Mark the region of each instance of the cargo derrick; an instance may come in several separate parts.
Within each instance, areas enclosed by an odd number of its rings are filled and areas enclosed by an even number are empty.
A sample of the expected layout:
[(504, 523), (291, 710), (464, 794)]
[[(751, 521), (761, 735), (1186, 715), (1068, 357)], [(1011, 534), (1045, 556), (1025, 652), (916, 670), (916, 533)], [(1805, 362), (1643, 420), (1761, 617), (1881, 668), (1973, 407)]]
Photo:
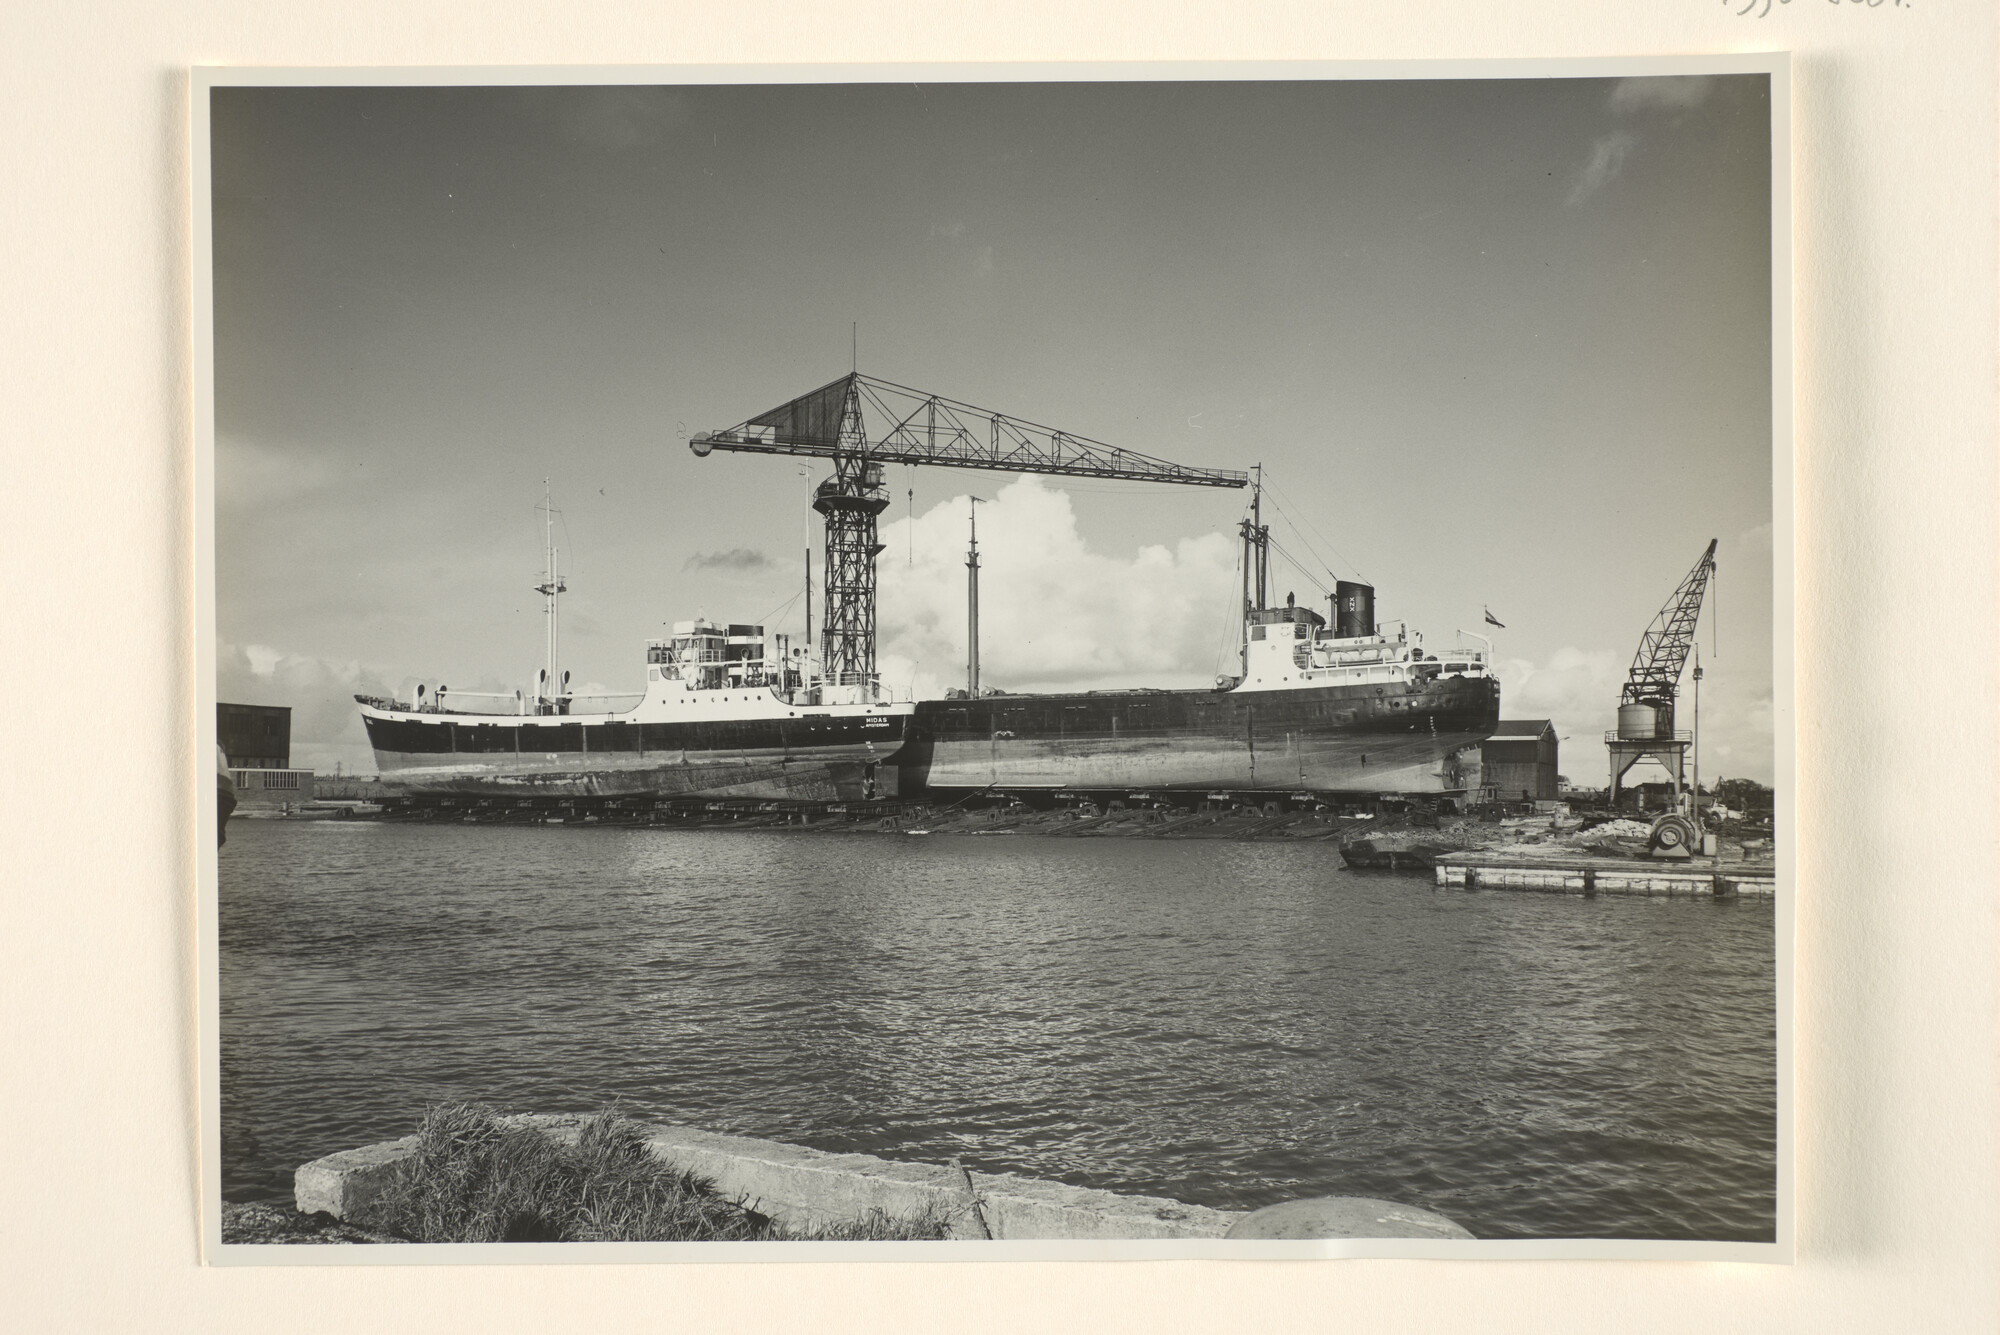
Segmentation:
[(1610, 755), (1609, 802), (1617, 807), (1622, 777), (1640, 760), (1652, 757), (1670, 772), (1678, 793), (1691, 734), (1674, 730), (1675, 710), (1679, 682), (1692, 646), (1704, 596), (1715, 567), (1716, 540), (1712, 540), (1701, 557), (1656, 616), (1642, 638), (1621, 693), (1617, 728), (1605, 736)]
[[(835, 472), (817, 488), (813, 506), (825, 519), (825, 604), (820, 659), (827, 684), (876, 689), (876, 594), (877, 518), (889, 503), (882, 472), (887, 464), (926, 465), (1241, 489), (1250, 481), (1243, 471), (1187, 467), (853, 372), (829, 384), (724, 431), (698, 433), (689, 441), (694, 454), (704, 457), (716, 450), (829, 459)], [(880, 428), (871, 438), (863, 408), (871, 409)]]

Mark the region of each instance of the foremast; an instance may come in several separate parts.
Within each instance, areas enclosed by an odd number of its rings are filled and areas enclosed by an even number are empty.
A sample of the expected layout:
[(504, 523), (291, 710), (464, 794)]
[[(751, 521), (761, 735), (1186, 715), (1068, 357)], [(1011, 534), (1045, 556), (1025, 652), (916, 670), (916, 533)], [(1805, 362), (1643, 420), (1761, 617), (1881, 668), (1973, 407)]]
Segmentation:
[(559, 710), (568, 697), (566, 673), (559, 675), (559, 598), (567, 589), (558, 567), (558, 550), (553, 541), (553, 521), (557, 511), (553, 505), (549, 482), (545, 477), (545, 498), (539, 508), (545, 515), (545, 570), (542, 582), (532, 587), (544, 597), (545, 606), (547, 663), (541, 671), (537, 700), (537, 712), (545, 713)]

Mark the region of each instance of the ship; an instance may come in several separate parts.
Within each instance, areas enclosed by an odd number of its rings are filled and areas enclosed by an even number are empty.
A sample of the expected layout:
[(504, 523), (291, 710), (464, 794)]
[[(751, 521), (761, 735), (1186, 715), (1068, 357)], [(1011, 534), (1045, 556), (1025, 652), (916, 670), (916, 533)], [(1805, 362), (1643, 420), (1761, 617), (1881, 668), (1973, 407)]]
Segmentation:
[(356, 696), (386, 792), (407, 796), (672, 797), (851, 802), (898, 796), (1057, 792), (1270, 793), (1448, 795), (1466, 788), (1459, 755), (1492, 733), (1499, 716), (1499, 685), (1483, 651), (1428, 651), (1408, 627), (1373, 625), (1371, 588), (1343, 583), (1335, 622), (1299, 604), (1253, 611), (1245, 625), (1244, 673), (1205, 690), (1141, 689), (1039, 694), (992, 692), (913, 702), (886, 699), (871, 685), (830, 683), (809, 672), (805, 656), (753, 624), (678, 622), (670, 638), (647, 642), (645, 694), (623, 711), (582, 712), (568, 695), (522, 701), (518, 715), (455, 707), (448, 687), (408, 701)]
[(1467, 788), (1460, 755), (1495, 730), (1500, 692), (1484, 651), (1453, 648), (1442, 653), (1425, 650), (1420, 633), (1374, 624), (1372, 586), (1342, 580), (1334, 594), (1333, 621), (1288, 599), (1287, 606), (1251, 609), (1246, 619), (1241, 674), (1206, 690), (1119, 690), (1052, 694), (968, 693), (916, 705), (913, 736), (898, 764), (905, 791), (1043, 791), (1152, 797), (1196, 793), (1233, 797), (1262, 793), (1449, 795)]
[(863, 688), (816, 681), (803, 667), (803, 655), (766, 652), (773, 644), (762, 625), (717, 623), (701, 619), (675, 623), (671, 637), (647, 641), (645, 691), (628, 709), (590, 711), (569, 694), (522, 696), (515, 714), (456, 707), (449, 686), (409, 700), (355, 696), (386, 794), (408, 797), (445, 795), (586, 798), (647, 796), (816, 801), (863, 801), (895, 794), (894, 773), (886, 765), (907, 742), (914, 706)]
[[(532, 692), (476, 693), (417, 685), (410, 699), (355, 695), (386, 795), (401, 797), (621, 798), (635, 796), (819, 802), (866, 801), (895, 794), (895, 773), (886, 764), (908, 741), (914, 705), (888, 698), (874, 678), (829, 678), (815, 671), (808, 654), (759, 624), (690, 619), (673, 624), (671, 636), (646, 641), (644, 692), (619, 708), (584, 708), (593, 697), (574, 694), (559, 664), (560, 597), (567, 589), (553, 535), (554, 506), (545, 496), (545, 576), (535, 588), (545, 599), (548, 659)], [(460, 706), (467, 699), (501, 705)]]
[[(1460, 757), (1498, 726), (1499, 683), (1491, 674), (1491, 649), (1431, 651), (1407, 625), (1376, 623), (1373, 585), (1339, 579), (1328, 592), (1330, 617), (1294, 600), (1267, 606), (1272, 534), (1262, 520), (1262, 467), (1243, 523), (1240, 671), (1205, 689), (1141, 689), (1030, 694), (980, 689), (976, 526), (968, 559), (968, 686), (935, 700), (891, 699), (875, 670), (877, 518), (888, 504), (883, 467), (898, 462), (1219, 487), (1250, 486), (1250, 472), (1181, 466), (853, 373), (732, 428), (689, 438), (697, 458), (721, 451), (807, 456), (833, 462), (812, 503), (825, 519), (824, 624), (814, 643), (808, 568), (805, 648), (756, 624), (677, 622), (672, 638), (647, 642), (645, 693), (624, 709), (583, 711), (557, 666), (559, 576), (552, 524), (547, 530), (548, 663), (533, 693), (515, 692), (512, 714), (461, 708), (447, 688), (406, 701), (356, 696), (387, 792), (404, 794), (582, 798), (679, 797), (845, 801), (976, 793), (1246, 795), (1302, 794), (1444, 796), (1466, 790)], [(870, 431), (868, 408), (886, 414), (887, 430)]]

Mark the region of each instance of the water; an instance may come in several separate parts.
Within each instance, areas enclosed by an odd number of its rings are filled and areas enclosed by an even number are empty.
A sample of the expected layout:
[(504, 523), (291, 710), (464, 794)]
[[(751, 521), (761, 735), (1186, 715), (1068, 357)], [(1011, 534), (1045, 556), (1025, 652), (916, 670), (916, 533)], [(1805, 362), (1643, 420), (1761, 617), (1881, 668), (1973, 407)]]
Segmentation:
[(288, 1200), (292, 1168), (322, 1154), (409, 1133), (428, 1103), (470, 1097), (512, 1110), (585, 1111), (616, 1102), (635, 1115), (816, 1146), (1020, 1173), (1237, 1209), (1318, 1193), (1379, 1196), (1438, 1210), (1484, 1237), (1771, 1239), (1775, 1212), (1774, 928), (1771, 905), (1438, 890), (1420, 878), (1346, 872), (1331, 846), (1003, 837), (818, 836), (780, 833), (233, 821), (221, 862), (222, 1174), (228, 1200)]

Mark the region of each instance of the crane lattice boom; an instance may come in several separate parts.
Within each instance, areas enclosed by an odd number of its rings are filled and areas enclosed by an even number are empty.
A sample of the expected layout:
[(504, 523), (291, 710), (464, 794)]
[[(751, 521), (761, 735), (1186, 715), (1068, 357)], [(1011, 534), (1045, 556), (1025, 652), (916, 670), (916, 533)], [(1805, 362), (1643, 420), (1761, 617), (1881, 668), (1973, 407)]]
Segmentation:
[(1246, 487), (1249, 474), (1234, 470), (1186, 467), (853, 372), (727, 430), (697, 433), (689, 442), (698, 457), (716, 450), (825, 458), (834, 464), (834, 474), (819, 486), (813, 505), (826, 520), (825, 611), (821, 664), (824, 682), (872, 691), (875, 683), (876, 519), (888, 503), (882, 468), (888, 464), (930, 465), (1219, 487)]
[(1622, 703), (1671, 707), (1693, 640), (1706, 587), (1715, 567), (1716, 541), (1712, 539), (1703, 555), (1662, 608), (1643, 637), (1628, 674), (1621, 696)]
[[(725, 431), (696, 434), (691, 443), (698, 456), (715, 449), (836, 459), (857, 452), (880, 464), (918, 464), (1236, 488), (1247, 486), (1249, 474), (1236, 470), (1187, 467), (857, 373), (849, 375)], [(878, 424), (876, 431), (853, 439), (841, 429), (850, 409), (860, 419), (870, 407)]]

